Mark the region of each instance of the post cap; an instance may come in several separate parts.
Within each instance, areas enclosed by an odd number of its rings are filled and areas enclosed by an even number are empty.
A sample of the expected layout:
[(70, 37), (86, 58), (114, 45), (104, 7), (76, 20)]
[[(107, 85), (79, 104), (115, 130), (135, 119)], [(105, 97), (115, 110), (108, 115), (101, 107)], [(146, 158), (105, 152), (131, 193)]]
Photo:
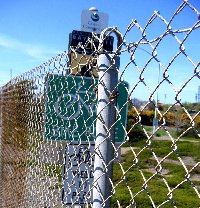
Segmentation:
[(94, 11), (98, 12), (98, 9), (96, 7), (92, 7), (88, 9), (90, 10), (88, 11)]

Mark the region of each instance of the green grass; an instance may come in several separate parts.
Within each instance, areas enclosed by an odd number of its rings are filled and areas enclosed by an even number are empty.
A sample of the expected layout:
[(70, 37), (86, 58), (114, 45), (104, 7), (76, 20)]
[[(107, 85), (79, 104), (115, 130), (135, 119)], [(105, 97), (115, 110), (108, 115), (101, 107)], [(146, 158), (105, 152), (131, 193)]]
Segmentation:
[(191, 142), (179, 141), (177, 143), (178, 148), (177, 153), (181, 156), (191, 156), (195, 158), (195, 159), (199, 161), (200, 159), (200, 139), (199, 142), (194, 142), (196, 143)]
[[(182, 183), (185, 179), (186, 172), (181, 163), (175, 164), (168, 160), (161, 164), (163, 168), (168, 171), (166, 175), (157, 174), (153, 176), (153, 173), (150, 173), (146, 170), (155, 168), (157, 164), (156, 160), (154, 159), (152, 151), (159, 157), (163, 158), (171, 152), (174, 147), (173, 143), (170, 141), (159, 141), (153, 140), (149, 148), (148, 147), (139, 154), (139, 151), (146, 146), (146, 140), (130, 143), (129, 145), (136, 147), (135, 152), (137, 155), (138, 162), (136, 164), (136, 159), (133, 153), (130, 151), (123, 155), (121, 159), (122, 171), (119, 164), (114, 164), (114, 176), (113, 181), (116, 187), (115, 188), (116, 192), (114, 197), (112, 199), (112, 207), (118, 207), (117, 201), (120, 203), (121, 207), (133, 206), (134, 201), (138, 208), (149, 208), (153, 206), (150, 199), (150, 195), (156, 207), (164, 202), (168, 202), (161, 207), (168, 208), (175, 207), (186, 208), (200, 208), (200, 201), (189, 180)], [(200, 142), (177, 141), (177, 150), (172, 153), (167, 159), (178, 161), (178, 156), (183, 157), (187, 156), (193, 158), (197, 163), (200, 159)], [(195, 174), (200, 174), (200, 165), (191, 171), (191, 176)], [(176, 187), (177, 187), (172, 193), (172, 200), (168, 195), (169, 191), (166, 185), (166, 181), (171, 190)], [(185, 165), (189, 171), (194, 165), (189, 164)], [(148, 188), (144, 186), (145, 184), (145, 180), (147, 180), (152, 177), (148, 183)], [(193, 181), (195, 186), (200, 186), (200, 181)], [(122, 174), (124, 170), (125, 174)], [(198, 190), (200, 194), (200, 188)]]
[[(157, 137), (168, 136), (168, 133), (162, 128), (160, 128), (160, 129), (156, 131), (155, 136)], [(167, 130), (173, 138), (177, 138), (176, 129), (174, 128), (168, 128)], [(151, 135), (153, 131), (153, 127), (151, 126), (144, 126), (145, 130), (147, 131), (149, 135)]]
[(182, 137), (179, 139), (183, 140), (188, 141), (200, 142), (200, 138), (191, 137), (187, 136), (189, 137)]

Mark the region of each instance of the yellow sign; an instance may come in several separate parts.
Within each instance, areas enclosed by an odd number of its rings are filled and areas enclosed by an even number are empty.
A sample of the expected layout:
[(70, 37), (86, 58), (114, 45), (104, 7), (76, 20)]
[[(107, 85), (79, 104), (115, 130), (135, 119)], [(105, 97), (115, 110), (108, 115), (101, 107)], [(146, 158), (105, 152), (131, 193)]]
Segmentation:
[(95, 76), (93, 77), (98, 77), (97, 64), (97, 60), (91, 55), (89, 55), (82, 53), (81, 54), (77, 52), (72, 52), (70, 56), (71, 61), (70, 68), (70, 74), (76, 75), (80, 75), (88, 77)]

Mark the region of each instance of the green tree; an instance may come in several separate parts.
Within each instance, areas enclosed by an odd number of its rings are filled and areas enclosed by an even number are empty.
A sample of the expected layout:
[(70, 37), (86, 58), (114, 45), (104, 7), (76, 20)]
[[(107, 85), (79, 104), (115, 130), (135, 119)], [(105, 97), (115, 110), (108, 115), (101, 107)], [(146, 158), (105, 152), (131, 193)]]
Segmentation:
[(140, 140), (146, 139), (146, 134), (145, 134), (143, 129), (140, 124), (135, 124), (135, 121), (133, 119), (129, 119), (127, 123), (127, 130), (129, 138), (129, 141), (130, 143), (139, 141)]

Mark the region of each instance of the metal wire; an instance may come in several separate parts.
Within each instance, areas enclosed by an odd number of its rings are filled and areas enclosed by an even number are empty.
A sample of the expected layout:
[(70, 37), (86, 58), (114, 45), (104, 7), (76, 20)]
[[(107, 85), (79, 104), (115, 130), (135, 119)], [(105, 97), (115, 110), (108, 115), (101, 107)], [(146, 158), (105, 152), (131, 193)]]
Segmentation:
[[(124, 34), (120, 33), (116, 27), (104, 29), (100, 37), (95, 34), (84, 44), (80, 43), (77, 47), (73, 47), (38, 67), (11, 80), (0, 89), (0, 208), (29, 207), (92, 207), (93, 201), (93, 190), (99, 190), (103, 208), (111, 200), (111, 207), (182, 207), (185, 203), (186, 207), (200, 207), (200, 164), (199, 157), (191, 152), (187, 154), (182, 152), (183, 144), (187, 143), (188, 147), (200, 147), (200, 140), (194, 138), (200, 138), (200, 112), (198, 108), (194, 113), (180, 98), (194, 80), (198, 89), (200, 59), (196, 60), (191, 54), (189, 44), (193, 33), (199, 31), (199, 12), (190, 2), (185, 0), (177, 9), (168, 22), (157, 10), (143, 28), (136, 20), (132, 20)], [(102, 159), (103, 170), (99, 178), (103, 177), (112, 165), (113, 176), (108, 178), (111, 189), (110, 195), (105, 197), (94, 180), (94, 161), (97, 154), (101, 158), (99, 148), (106, 140), (110, 145), (112, 157), (109, 162)], [(96, 123), (98, 119), (104, 125), (102, 113), (111, 104), (116, 115), (116, 121), (109, 126), (103, 126), (106, 133), (104, 138), (98, 145), (94, 146), (96, 138)], [(102, 78), (114, 66), (116, 56), (121, 56), (121, 68), (117, 69), (120, 80), (111, 92)], [(176, 60), (186, 61), (192, 69), (186, 80), (178, 88), (173, 76), (175, 72), (181, 77), (181, 72), (176, 72)], [(196, 20), (190, 27), (177, 29), (173, 29), (174, 22), (186, 9), (196, 16)], [(107, 68), (102, 76), (98, 78), (97, 59), (103, 53), (110, 57), (111, 66)], [(164, 58), (165, 54), (161, 48), (167, 37), (176, 44), (173, 55), (166, 62)], [(167, 105), (158, 102), (158, 91), (162, 92), (166, 86), (171, 89), (173, 96)], [(98, 89), (99, 84), (104, 87), (109, 100), (101, 110), (97, 110), (97, 99), (101, 99)], [(118, 40), (112, 53), (105, 50), (103, 44), (106, 38), (115, 35)], [(134, 102), (134, 95), (138, 89), (148, 95), (146, 102)], [(154, 71), (151, 65), (156, 63), (159, 68), (159, 79), (155, 75), (150, 84), (147, 72)], [(151, 34), (152, 25), (158, 22), (163, 29), (159, 36), (153, 38)], [(152, 126), (155, 114), (156, 123), (154, 131), (150, 130), (144, 119), (145, 115), (149, 118)], [(123, 116), (129, 104), (128, 120), (127, 126)], [(110, 140), (110, 132), (115, 128), (116, 134), (114, 140)], [(137, 33), (139, 28), (140, 34), (138, 39), (132, 38), (132, 34)], [(139, 127), (143, 136), (142, 141), (136, 132)], [(128, 79), (129, 89), (125, 81), (130, 74), (138, 75)], [(185, 139), (185, 135), (192, 132), (193, 139)], [(137, 57), (142, 53), (145, 57), (143, 61)], [(179, 133), (178, 137), (170, 130), (175, 130)], [(161, 131), (164, 132), (164, 136), (158, 137)], [(159, 142), (166, 146), (161, 149)], [(99, 47), (96, 46), (95, 42), (100, 42)], [(191, 196), (188, 202), (187, 194)], [(152, 113), (152, 108), (157, 111)], [(88, 53), (88, 47), (92, 49)]]

